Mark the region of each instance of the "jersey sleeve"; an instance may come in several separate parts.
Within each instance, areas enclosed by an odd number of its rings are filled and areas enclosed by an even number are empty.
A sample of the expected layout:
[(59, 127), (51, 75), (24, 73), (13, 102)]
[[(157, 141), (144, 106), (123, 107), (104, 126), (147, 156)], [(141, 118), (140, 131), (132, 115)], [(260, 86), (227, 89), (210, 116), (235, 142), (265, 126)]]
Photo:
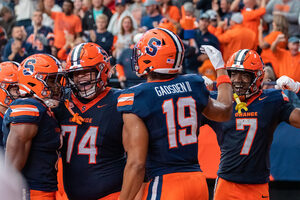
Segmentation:
[(146, 94), (142, 94), (144, 93), (142, 89), (127, 89), (129, 90), (125, 90), (118, 98), (117, 109), (119, 112), (126, 113), (131, 113), (135, 114), (141, 118), (145, 118), (150, 113), (149, 104), (148, 100), (145, 97)]
[(45, 106), (36, 100), (32, 99), (19, 99), (15, 101), (14, 101), (9, 108), (5, 114), (5, 120), (6, 120), (10, 123), (33, 123), (37, 124), (39, 123), (41, 119), (43, 114), (47, 109)]
[(291, 113), (295, 108), (289, 101), (288, 97), (282, 92), (284, 91), (281, 91), (281, 95), (279, 95), (281, 100), (281, 105), (279, 107), (279, 116), (281, 121), (285, 121), (285, 122), (289, 123), (289, 118)]
[(196, 81), (192, 81), (196, 84), (194, 85), (192, 85), (192, 90), (196, 89), (196, 93), (198, 97), (197, 101), (197, 105), (201, 108), (201, 111), (206, 107), (208, 103), (208, 99), (210, 98), (210, 94), (205, 85), (204, 80), (201, 76), (197, 75), (190, 75), (190, 79), (194, 78), (193, 79)]

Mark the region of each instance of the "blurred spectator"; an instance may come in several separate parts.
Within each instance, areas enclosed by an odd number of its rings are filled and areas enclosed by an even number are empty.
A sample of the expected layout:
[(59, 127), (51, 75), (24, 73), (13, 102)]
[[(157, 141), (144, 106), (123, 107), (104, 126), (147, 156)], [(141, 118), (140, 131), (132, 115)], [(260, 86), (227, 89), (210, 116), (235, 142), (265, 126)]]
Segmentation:
[(163, 18), (160, 22), (158, 26), (159, 28), (163, 28), (171, 31), (174, 33), (178, 33), (177, 32), (175, 25), (166, 18)]
[(180, 17), (180, 12), (178, 8), (179, 7), (177, 7), (173, 5), (172, 6), (172, 1), (170, 0), (162, 0), (160, 1), (161, 3), (161, 12), (163, 16), (164, 17), (171, 21), (171, 22), (175, 24), (179, 22), (181, 15)]
[(160, 13), (159, 7), (159, 3), (155, 0), (146, 0), (144, 4), (145, 8), (146, 6), (146, 11), (147, 15), (142, 17), (141, 23), (141, 27), (142, 27), (144, 31), (157, 27), (160, 21), (163, 17)]
[[(203, 45), (209, 45), (213, 46), (217, 49), (220, 49), (220, 47), (218, 39), (212, 34), (208, 31), (209, 21), (209, 15), (205, 13), (204, 13), (200, 16), (199, 23), (199, 28), (196, 32), (196, 37), (195, 39), (198, 47), (200, 47)], [(197, 55), (197, 61), (200, 63), (196, 66), (200, 66), (200, 69), (197, 71), (199, 72), (203, 75), (204, 75), (213, 80), (216, 80), (216, 73), (213, 67), (206, 54), (201, 54), (200, 51)]]
[(24, 27), (16, 26), (14, 26), (12, 32), (12, 38), (6, 45), (3, 52), (3, 56), (2, 60), (5, 61), (15, 61), (19, 63), (21, 63), (28, 55), (29, 57), (29, 52), (31, 52), (31, 50), (25, 41), (26, 35), (26, 31), (25, 33)]
[[(75, 39), (74, 35), (67, 35), (66, 38), (66, 42), (64, 46), (57, 52), (57, 58), (62, 61), (66, 61), (66, 60), (68, 56), (68, 55), (73, 48), (74, 47), (79, 44), (85, 42), (81, 37), (78, 37)], [(65, 64), (64, 62), (63, 64)]]
[(83, 6), (83, 1), (81, 0), (74, 0), (74, 14), (78, 16), (82, 19), (83, 19), (85, 12), (86, 11)]
[(134, 0), (134, 3), (128, 6), (128, 8), (127, 8), (132, 15), (137, 24), (138, 27), (140, 27), (142, 16), (145, 16), (146, 14), (146, 10), (144, 6), (143, 5), (143, 1), (141, 0)]
[(258, 45), (258, 25), (259, 27), (261, 17), (266, 13), (266, 9), (265, 8), (266, 4), (266, 0), (261, 0), (260, 4), (260, 8), (255, 9), (256, 5), (256, 0), (245, 0), (243, 1), (244, 5), (244, 9), (241, 12), (243, 16), (243, 26), (248, 28), (255, 32), (256, 38), (255, 43), (256, 41), (256, 45)]
[[(205, 13), (204, 13), (200, 16), (199, 23), (199, 28), (196, 32), (196, 37), (195, 37), (198, 47), (199, 47), (202, 45), (209, 45), (213, 46), (217, 49), (219, 50), (220, 49), (220, 45), (218, 40), (217, 37), (212, 34), (208, 31), (209, 21), (209, 15)], [(198, 58), (198, 60), (202, 62), (208, 58), (206, 54), (201, 54), (206, 57), (203, 59)]]
[[(62, 12), (62, 11), (61, 7), (56, 4), (55, 5), (55, 0), (40, 0), (39, 7), (40, 10), (51, 10), (53, 12)], [(53, 29), (54, 27), (54, 22), (51, 16), (50, 16), (45, 13), (43, 13), (43, 20), (42, 24), (45, 26), (49, 27)]]
[(107, 7), (103, 6), (103, 0), (92, 0), (92, 8), (86, 12), (82, 21), (83, 27), (82, 27), (84, 31), (94, 30), (96, 29), (96, 25), (95, 23), (97, 16), (99, 16), (101, 14), (105, 14), (108, 18), (108, 20), (109, 22), (112, 15), (112, 12)]
[(32, 14), (36, 8), (37, 2), (37, 0), (23, 0), (19, 1), (15, 1), (16, 3), (15, 7), (14, 7), (16, 19), (16, 25), (19, 26), (24, 26), (25, 28), (31, 25), (31, 22)]
[(279, 69), (278, 70), (278, 75), (276, 74), (277, 78), (282, 76), (285, 75), (295, 80), (296, 81), (300, 82), (300, 60), (299, 45), (300, 39), (297, 37), (293, 36), (288, 39), (288, 50), (281, 48), (278, 47), (278, 43), (286, 41), (285, 40), (285, 35), (281, 34), (277, 36), (276, 40), (272, 43), (271, 48), (274, 54), (277, 59)]
[(196, 19), (194, 16), (194, 9), (195, 11), (193, 4), (190, 2), (186, 2), (181, 8), (182, 13), (182, 17), (180, 21), (180, 24), (182, 29), (181, 34), (183, 39), (186, 40), (191, 38), (195, 38), (195, 29), (198, 28), (198, 24)]
[(118, 35), (117, 40), (115, 46), (115, 50), (114, 57), (116, 57), (118, 59), (121, 53), (124, 48), (129, 48), (133, 43), (133, 38), (136, 33), (136, 32), (133, 26), (133, 19), (129, 16), (125, 16), (122, 20), (120, 26), (121, 24), (120, 32)]
[(229, 26), (229, 24), (232, 13), (230, 9), (230, 7), (233, 1), (231, 0), (220, 0), (220, 9), (222, 14), (221, 15), (221, 20), (227, 22)]
[(103, 5), (111, 10), (113, 14), (115, 11), (115, 0), (103, 0)]
[[(2, 54), (4, 48), (6, 43), (7, 43), (7, 36), (3, 27), (0, 26), (0, 54)], [(1, 56), (0, 58), (0, 63), (1, 61)]]
[(70, 0), (64, 0), (63, 7), (63, 12), (53, 12), (50, 10), (46, 10), (47, 14), (54, 20), (54, 46), (58, 49), (62, 48), (65, 44), (66, 40), (65, 39), (65, 35), (70, 34), (75, 36), (75, 38), (80, 36), (81, 31), (82, 33), (82, 28), (81, 21), (79, 17), (73, 14), (73, 12), (74, 6), (72, 1)]
[(210, 22), (208, 27), (208, 31), (213, 34), (217, 31), (216, 30), (218, 23), (218, 19), (217, 21), (218, 16), (217, 12), (213, 10), (207, 10), (206, 13), (207, 14), (209, 15)]
[(82, 5), (83, 9), (85, 12), (91, 9), (92, 7), (92, 0), (82, 0)]
[(276, 39), (279, 35), (283, 34), (285, 36), (285, 40), (281, 42), (280, 41), (277, 45), (278, 48), (284, 48), (284, 50), (287, 46), (288, 30), (288, 23), (285, 17), (280, 15), (276, 15), (273, 17), (273, 21), (272, 25), (273, 29), (268, 35), (263, 38), (263, 30), (262, 23), (259, 27), (259, 45), (262, 50), (261, 57), (266, 65), (267, 64), (268, 64), (272, 66), (274, 71), (277, 76), (279, 75), (278, 69), (279, 69), (278, 65), (277, 60), (272, 51), (270, 48), (272, 44)]
[(202, 10), (202, 12), (205, 12), (207, 10), (212, 9), (212, 0), (193, 0), (193, 3), (196, 3), (196, 8)]
[[(115, 5), (116, 12), (113, 15), (110, 20), (107, 30), (113, 34), (114, 35), (118, 35), (119, 31), (120, 33), (120, 28), (121, 28), (120, 24), (125, 16), (129, 16), (133, 19), (133, 17), (130, 12), (130, 11), (126, 9), (126, 0), (116, 0)], [(134, 29), (137, 29), (137, 25), (135, 21), (133, 20), (133, 25)]]
[(143, 0), (133, 0), (133, 3), (128, 6), (128, 9), (132, 14), (134, 17), (134, 12), (138, 11), (139, 9), (141, 16), (147, 15), (146, 14), (146, 10), (144, 6), (143, 5)]
[(32, 26), (27, 27), (26, 30), (27, 34), (27, 38), (26, 42), (31, 45), (32, 50), (31, 54), (42, 53), (46, 53), (51, 54), (51, 46), (53, 46), (54, 40), (54, 35), (52, 29), (49, 27), (43, 26), (42, 23), (43, 18), (42, 16), (42, 12), (37, 10), (33, 13), (32, 22)]
[(226, 62), (233, 53), (241, 49), (251, 49), (255, 50), (256, 49), (256, 45), (255, 40), (256, 36), (254, 32), (251, 30), (247, 28), (242, 26), (243, 18), (242, 14), (240, 13), (233, 13), (233, 14), (230, 21), (230, 25), (229, 29), (222, 33), (222, 26), (223, 28), (225, 26), (225, 22), (220, 23), (215, 34), (217, 37), (220, 43), (223, 50), (223, 58), (225, 62)]
[(106, 15), (102, 14), (98, 16), (96, 20), (96, 24), (97, 28), (95, 32), (95, 30), (90, 30), (90, 41), (95, 43), (99, 45), (110, 55), (111, 55), (111, 49), (113, 44), (114, 36), (109, 32), (106, 29), (108, 21), (108, 17)]
[(266, 89), (274, 88), (274, 82), (276, 81), (276, 77), (272, 68), (273, 67), (268, 66), (264, 66), (264, 71), (265, 73), (262, 84), (262, 88), (263, 90)]
[(299, 34), (298, 15), (299, 17), (300, 9), (300, 1), (298, 0), (270, 0), (267, 5), (266, 8), (266, 16), (265, 14), (264, 19), (267, 23), (271, 24), (273, 20), (273, 16), (277, 14), (285, 16), (289, 24), (289, 34), (290, 36)]
[(0, 16), (2, 19), (0, 21), (0, 27), (1, 25), (4, 29), (6, 33), (8, 38), (11, 38), (12, 28), (13, 28), (15, 24), (15, 20), (16, 20), (14, 16), (12, 11), (7, 7), (2, 7), (1, 11), (0, 12)]
[[(143, 81), (144, 80), (139, 77), (138, 77), (132, 68), (133, 67), (131, 57), (133, 53), (133, 49), (134, 45), (131, 45), (130, 48), (125, 48), (122, 52), (117, 62), (116, 68), (117, 74), (118, 79), (122, 88), (127, 88), (137, 84)], [(144, 34), (141, 33), (139, 33), (135, 35), (133, 40), (134, 44), (136, 44), (142, 36)]]

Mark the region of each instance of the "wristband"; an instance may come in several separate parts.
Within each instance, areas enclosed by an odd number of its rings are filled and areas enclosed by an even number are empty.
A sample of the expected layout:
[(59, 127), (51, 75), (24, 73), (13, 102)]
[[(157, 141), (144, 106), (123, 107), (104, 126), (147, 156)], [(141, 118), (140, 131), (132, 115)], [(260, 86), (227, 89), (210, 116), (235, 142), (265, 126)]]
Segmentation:
[(217, 86), (216, 84), (217, 88), (220, 84), (227, 83), (232, 84), (229, 76), (227, 75), (220, 75), (222, 76), (218, 76), (217, 79)]

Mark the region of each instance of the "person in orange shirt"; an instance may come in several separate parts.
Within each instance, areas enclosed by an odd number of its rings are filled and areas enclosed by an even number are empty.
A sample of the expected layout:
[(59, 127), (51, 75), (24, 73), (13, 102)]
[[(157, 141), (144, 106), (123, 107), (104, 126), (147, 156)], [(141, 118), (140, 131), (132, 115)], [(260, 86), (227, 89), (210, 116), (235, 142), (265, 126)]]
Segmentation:
[(278, 35), (283, 34), (284, 34), (285, 38), (285, 40), (281, 42), (278, 43), (277, 47), (286, 49), (287, 45), (288, 27), (288, 23), (285, 17), (280, 15), (274, 15), (272, 24), (273, 28), (272, 32), (263, 38), (263, 30), (262, 23), (259, 27), (259, 45), (262, 50), (261, 56), (265, 64), (267, 64), (271, 65), (274, 71), (278, 78), (278, 65), (276, 57), (275, 57), (270, 48), (272, 44), (276, 39)]
[(174, 24), (179, 22), (181, 15), (180, 17), (180, 12), (178, 8), (179, 7), (177, 7), (173, 5), (172, 6), (172, 1), (170, 0), (161, 0), (161, 12), (163, 16), (167, 18), (173, 23), (174, 23)]
[(256, 0), (244, 0), (243, 2), (245, 6), (244, 5), (244, 9), (241, 12), (243, 16), (243, 26), (253, 30), (256, 35), (256, 45), (258, 45), (258, 27), (260, 23), (260, 20), (262, 17), (266, 12), (265, 5), (266, 7), (266, 0), (261, 0), (260, 8), (256, 9), (254, 9), (256, 6)]
[(254, 50), (256, 48), (256, 44), (255, 40), (256, 36), (254, 32), (251, 30), (247, 28), (242, 26), (243, 17), (241, 13), (234, 13), (231, 18), (230, 23), (230, 28), (223, 33), (222, 32), (222, 26), (225, 26), (225, 22), (221, 23), (219, 21), (219, 26), (216, 31), (215, 34), (219, 41), (221, 45), (221, 49), (223, 49), (223, 58), (225, 62), (227, 61), (232, 54), (240, 49), (250, 49)]
[(82, 25), (81, 21), (79, 17), (73, 14), (73, 12), (74, 6), (72, 1), (70, 0), (64, 0), (63, 7), (63, 12), (51, 12), (51, 10), (45, 10), (45, 11), (54, 21), (54, 38), (55, 36), (54, 42), (54, 46), (58, 49), (60, 49), (65, 45), (66, 41), (65, 34), (70, 34), (75, 35), (75, 38), (79, 37), (81, 32), (82, 32)]
[(214, 33), (216, 32), (218, 23), (217, 22), (218, 15), (216, 11), (214, 10), (208, 10), (207, 9), (206, 14), (208, 14), (210, 18), (210, 23), (208, 27), (208, 31), (212, 34), (216, 34)]
[(274, 55), (277, 59), (278, 65), (279, 66), (278, 73), (278, 77), (285, 75), (299, 82), (300, 80), (300, 62), (299, 43), (300, 39), (298, 37), (294, 36), (290, 37), (288, 41), (288, 50), (281, 48), (277, 47), (278, 43), (284, 41), (285, 39), (284, 35), (280, 34), (272, 44), (271, 49), (273, 51)]

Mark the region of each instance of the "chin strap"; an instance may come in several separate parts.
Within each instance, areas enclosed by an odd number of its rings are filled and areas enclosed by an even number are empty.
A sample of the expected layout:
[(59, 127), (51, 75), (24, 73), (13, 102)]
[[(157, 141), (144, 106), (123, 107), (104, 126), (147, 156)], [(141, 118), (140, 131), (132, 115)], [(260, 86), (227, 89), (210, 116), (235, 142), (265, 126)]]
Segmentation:
[(69, 100), (65, 100), (64, 104), (65, 106), (73, 117), (71, 120), (71, 121), (81, 125), (84, 120), (79, 114), (80, 113), (74, 113), (73, 111), (69, 106), (70, 103)]
[(244, 111), (248, 111), (247, 104), (245, 102), (241, 102), (238, 95), (235, 93), (233, 93), (234, 100), (236, 101), (237, 105), (235, 106), (235, 110), (238, 110), (239, 115), (242, 111), (241, 112), (242, 108)]

